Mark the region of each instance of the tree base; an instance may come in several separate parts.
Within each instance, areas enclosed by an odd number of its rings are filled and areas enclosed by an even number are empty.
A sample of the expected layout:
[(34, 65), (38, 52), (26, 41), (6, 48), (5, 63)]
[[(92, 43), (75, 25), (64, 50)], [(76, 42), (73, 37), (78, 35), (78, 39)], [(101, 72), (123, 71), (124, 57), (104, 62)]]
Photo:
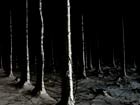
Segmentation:
[(60, 101), (56, 104), (54, 105), (74, 105), (75, 102), (71, 100), (67, 101), (65, 100), (61, 101), (63, 100)]
[(12, 74), (11, 73), (8, 77), (12, 80), (15, 80), (16, 79), (14, 75)]
[(31, 81), (26, 81), (18, 80), (18, 77), (17, 79), (16, 82), (17, 80), (16, 87), (16, 88), (20, 89), (23, 88), (27, 90), (32, 90), (33, 88), (33, 87), (30, 82)]
[(46, 88), (42, 88), (36, 87), (32, 90), (32, 93), (31, 91), (32, 96), (38, 96), (44, 94), (46, 94), (47, 93), (45, 89)]
[(33, 90), (34, 86), (32, 85), (30, 81), (26, 81), (24, 84), (23, 88), (26, 90)]
[(31, 94), (32, 96), (39, 97), (46, 103), (49, 104), (47, 103), (51, 103), (51, 105), (56, 104), (58, 102), (50, 96), (46, 91), (45, 88), (40, 89), (35, 87), (32, 91)]

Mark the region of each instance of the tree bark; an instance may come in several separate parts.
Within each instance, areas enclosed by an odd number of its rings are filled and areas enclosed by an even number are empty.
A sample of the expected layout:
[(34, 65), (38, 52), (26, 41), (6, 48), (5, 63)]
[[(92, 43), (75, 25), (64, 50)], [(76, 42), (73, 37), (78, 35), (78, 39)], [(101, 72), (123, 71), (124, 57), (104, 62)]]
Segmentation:
[(122, 26), (123, 38), (123, 76), (126, 77), (127, 76), (126, 71), (126, 58), (125, 45), (125, 38), (124, 25), (124, 21), (122, 16)]
[(26, 75), (27, 79), (26, 83), (30, 84), (30, 65), (29, 52), (29, 40), (28, 35), (29, 37), (28, 27), (29, 29), (28, 24), (28, 0), (26, 0), (26, 56), (27, 66), (26, 70), (27, 68), (27, 74), (26, 72), (27, 77)]
[(82, 46), (83, 44), (82, 48), (82, 52), (83, 64), (83, 75), (85, 79), (87, 77), (86, 72), (86, 68), (85, 64), (86, 66), (85, 59), (85, 40), (84, 27), (83, 14), (82, 17), (82, 23), (81, 21), (82, 25), (82, 43), (83, 41)]
[(32, 95), (42, 94), (46, 94), (47, 93), (45, 89), (44, 78), (44, 59), (45, 61), (44, 54), (44, 44), (43, 46), (44, 42), (44, 23), (42, 11), (42, 0), (39, 0), (39, 8), (41, 23), (41, 34), (40, 41), (41, 39), (40, 46), (40, 54), (37, 55), (37, 67), (38, 65), (37, 70), (37, 78), (35, 87), (32, 92)]
[(70, 0), (67, 0), (67, 29), (68, 33), (67, 38), (66, 40), (68, 41), (67, 46), (68, 49), (67, 50), (68, 53), (67, 56), (64, 56), (69, 58), (63, 58), (68, 61), (67, 64), (67, 66), (66, 64), (64, 69), (67, 70), (63, 72), (65, 73), (62, 72), (62, 93), (61, 100), (58, 104), (57, 102), (57, 105), (75, 105), (75, 102), (73, 92), (73, 75), (72, 60), (72, 53), (71, 38), (71, 19), (70, 8), (71, 4), (70, 6)]
[(13, 35), (12, 28), (12, 11), (10, 9), (10, 46), (11, 44), (10, 49), (10, 72), (9, 76), (10, 78), (14, 78), (13, 71), (13, 39), (12, 35), (13, 37), (12, 33)]
[(69, 56), (68, 63), (68, 73), (69, 83), (70, 89), (69, 93), (70, 91), (68, 99), (68, 105), (74, 105), (75, 102), (73, 92), (73, 77), (72, 79), (73, 74), (72, 76), (73, 71), (72, 66), (72, 53), (71, 38), (71, 22), (70, 7), (70, 0), (67, 0), (67, 11), (68, 25), (68, 58)]

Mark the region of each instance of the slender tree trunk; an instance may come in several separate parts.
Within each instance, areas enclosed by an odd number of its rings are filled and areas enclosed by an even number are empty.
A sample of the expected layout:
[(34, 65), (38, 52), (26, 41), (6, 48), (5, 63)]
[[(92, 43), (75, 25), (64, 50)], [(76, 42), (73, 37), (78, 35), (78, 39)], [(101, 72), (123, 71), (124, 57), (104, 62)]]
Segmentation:
[[(21, 68), (21, 75), (20, 80), (17, 84), (17, 88), (21, 88), (30, 89), (31, 85), (30, 80), (30, 70), (29, 65), (30, 67), (29, 62), (29, 51), (28, 36), (28, 0), (26, 0), (26, 36), (25, 41), (26, 39), (25, 46), (26, 44), (25, 48), (26, 52), (25, 50), (25, 58), (21, 58), (20, 66)], [(24, 69), (24, 65), (26, 65), (25, 67)]]
[(14, 78), (13, 71), (13, 39), (12, 34), (13, 36), (12, 27), (12, 13), (10, 9), (10, 46), (11, 44), (10, 49), (10, 72), (9, 76), (10, 78)]
[(29, 85), (30, 83), (30, 65), (29, 60), (30, 62), (29, 57), (29, 42), (28, 44), (29, 40), (28, 35), (29, 37), (28, 28), (29, 28), (28, 25), (28, 0), (26, 0), (26, 56), (27, 66), (26, 70), (27, 68), (27, 81), (26, 81)]
[(86, 46), (85, 51), (85, 68), (87, 71), (88, 67), (88, 55), (87, 52), (88, 54), (87, 48)]
[(117, 68), (115, 60), (115, 56), (114, 47), (113, 49), (113, 65), (116, 69), (116, 66)]
[(70, 0), (67, 0), (67, 12), (68, 24), (68, 28), (67, 26), (68, 30), (68, 58), (69, 56), (68, 65), (68, 76), (69, 80), (70, 92), (68, 100), (68, 105), (74, 105), (75, 102), (73, 92), (73, 80), (72, 76), (73, 78), (72, 73), (73, 73), (72, 64), (72, 53), (71, 38), (71, 21), (70, 6)]
[(2, 58), (2, 54), (0, 59), (1, 61), (0, 60), (1, 65), (1, 69), (3, 69)]
[(66, 65), (64, 65), (65, 67), (64, 69), (66, 70), (61, 73), (62, 75), (62, 93), (61, 100), (58, 104), (57, 102), (57, 105), (75, 105), (75, 103), (73, 91), (73, 76), (72, 61), (72, 53), (71, 38), (71, 21), (70, 6), (70, 0), (67, 0), (67, 32), (68, 30), (67, 41), (68, 41), (67, 46), (68, 50), (67, 48), (67, 54), (68, 55), (64, 56), (69, 58), (64, 58), (65, 60), (67, 59), (68, 61)]
[(133, 63), (135, 70), (137, 68), (136, 61), (135, 57), (132, 59), (134, 59), (133, 62), (135, 63)]
[(52, 65), (52, 69), (54, 73), (56, 72), (54, 60), (54, 50), (53, 41), (51, 39), (51, 47), (52, 59), (52, 63), (51, 61)]
[(86, 66), (85, 59), (85, 38), (84, 31), (84, 27), (83, 14), (82, 17), (82, 43), (83, 41), (82, 45), (83, 43), (82, 50), (83, 62), (83, 75), (86, 79), (87, 76), (86, 73), (86, 69), (85, 64)]
[(99, 73), (102, 73), (101, 61), (101, 58), (99, 58)]
[(44, 59), (45, 61), (44, 54), (44, 44), (43, 46), (44, 42), (44, 23), (42, 11), (42, 0), (40, 0), (39, 3), (40, 3), (39, 8), (41, 20), (41, 26), (42, 24), (41, 31), (41, 50), (42, 64), (42, 71), (41, 69), (42, 74), (41, 83), (42, 81), (41, 86), (42, 84), (41, 89), (41, 94), (42, 94), (46, 93), (44, 81)]
[(123, 75), (126, 77), (127, 76), (126, 71), (126, 58), (125, 45), (125, 38), (124, 25), (124, 21), (122, 16), (122, 25), (123, 37)]
[(98, 53), (98, 73), (102, 73), (101, 60), (101, 51), (100, 48), (101, 50), (100, 45), (99, 39), (97, 39), (97, 43)]
[(40, 41), (41, 39), (40, 44), (40, 50), (39, 51), (41, 52), (37, 52), (40, 54), (38, 54), (36, 59), (37, 65), (37, 74), (36, 83), (35, 87), (32, 92), (32, 95), (39, 95), (46, 94), (47, 93), (45, 88), (44, 79), (44, 59), (45, 61), (44, 52), (44, 23), (42, 11), (42, 0), (39, 0), (39, 9), (41, 24), (41, 34)]
[(89, 57), (90, 62), (90, 66), (89, 64), (91, 70), (93, 70), (93, 64), (92, 59), (93, 61), (92, 56), (92, 49), (90, 45), (90, 53), (89, 51), (90, 57), (89, 55), (90, 59)]
[(75, 105), (75, 102), (73, 90), (73, 73), (72, 62), (73, 64), (72, 59), (72, 47), (71, 42), (72, 44), (71, 39), (71, 15), (70, 10), (71, 6), (70, 4), (70, 0), (66, 0), (67, 6), (67, 34), (65, 44), (67, 44), (67, 46), (64, 46), (67, 48), (63, 48), (67, 51), (64, 53), (64, 57), (63, 60), (64, 58), (63, 64), (64, 62), (63, 68), (62, 66), (63, 69), (61, 73), (62, 81), (62, 85), (61, 100), (55, 105)]

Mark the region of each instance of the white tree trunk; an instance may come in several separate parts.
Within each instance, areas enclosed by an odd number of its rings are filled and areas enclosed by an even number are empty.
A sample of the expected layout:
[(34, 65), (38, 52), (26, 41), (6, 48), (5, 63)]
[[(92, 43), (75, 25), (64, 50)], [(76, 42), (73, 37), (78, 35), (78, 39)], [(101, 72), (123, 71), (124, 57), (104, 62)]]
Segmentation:
[(134, 61), (134, 63), (133, 63), (135, 70), (137, 67), (135, 59), (136, 60), (135, 58), (137, 57), (133, 57)]
[(125, 45), (125, 39), (124, 26), (124, 22), (122, 17), (122, 25), (123, 37), (123, 64), (124, 76), (126, 77), (127, 76), (126, 71), (126, 58)]
[(12, 27), (12, 13), (10, 9), (10, 49), (11, 47), (10, 52), (10, 72), (9, 76), (10, 78), (14, 78), (13, 71), (13, 37), (12, 36), (13, 32)]
[(46, 93), (44, 82), (44, 59), (45, 61), (44, 54), (44, 48), (43, 44), (44, 40), (44, 23), (42, 11), (42, 0), (40, 0), (39, 4), (40, 2), (39, 8), (41, 20), (41, 26), (42, 24), (41, 31), (41, 49), (42, 63), (42, 89), (41, 94), (45, 94), (43, 93), (47, 94)]
[(92, 52), (90, 47), (90, 53), (89, 51), (90, 57), (90, 69), (93, 70), (93, 66), (92, 57)]
[(74, 105), (75, 103), (73, 92), (73, 79), (72, 72), (73, 74), (72, 65), (72, 53), (71, 38), (71, 22), (70, 7), (70, 0), (67, 0), (67, 13), (68, 25), (67, 29), (68, 27), (68, 58), (69, 56), (68, 65), (68, 73), (69, 81), (70, 85), (69, 83), (70, 89), (70, 94), (68, 100), (68, 105)]
[(26, 0), (26, 55), (27, 65), (27, 69), (26, 67), (27, 71), (27, 81), (25, 82), (30, 83), (30, 68), (29, 65), (30, 67), (29, 58), (29, 42), (28, 44), (29, 41), (28, 34), (29, 36), (28, 32), (29, 34), (28, 30), (29, 26), (28, 28), (28, 0)]
[(115, 58), (114, 47), (113, 50), (113, 65), (116, 69), (117, 66), (116, 65)]
[(82, 51), (83, 55), (82, 53), (83, 57), (83, 76), (86, 77), (87, 77), (86, 73), (86, 69), (85, 64), (86, 66), (85, 59), (85, 38), (84, 31), (84, 27), (83, 14), (82, 17), (82, 43), (83, 41), (82, 46), (83, 44), (82, 49), (83, 47)]
[(101, 61), (100, 57), (99, 60), (99, 72), (102, 73)]

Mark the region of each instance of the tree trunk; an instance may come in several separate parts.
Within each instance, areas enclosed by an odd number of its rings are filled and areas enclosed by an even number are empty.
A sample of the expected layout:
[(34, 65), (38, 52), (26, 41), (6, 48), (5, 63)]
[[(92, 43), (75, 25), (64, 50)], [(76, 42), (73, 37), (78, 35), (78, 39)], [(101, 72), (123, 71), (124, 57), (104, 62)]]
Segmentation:
[(2, 62), (2, 54), (0, 57), (0, 68), (3, 69)]
[(39, 95), (46, 94), (47, 93), (45, 88), (44, 79), (44, 59), (45, 61), (44, 54), (44, 44), (43, 46), (44, 42), (44, 23), (42, 11), (42, 0), (39, 0), (39, 9), (41, 21), (41, 39), (40, 37), (41, 41), (40, 46), (40, 51), (41, 51), (39, 55), (38, 57), (37, 55), (37, 66), (38, 64), (37, 73), (37, 78), (35, 87), (32, 92), (32, 95), (36, 95), (41, 94)]
[(62, 77), (62, 90), (61, 97), (61, 101), (56, 104), (59, 105), (75, 105), (75, 102), (73, 92), (73, 76), (72, 61), (72, 53), (71, 38), (71, 21), (70, 6), (70, 0), (67, 0), (67, 30), (68, 32), (67, 39), (66, 39), (68, 43), (67, 44), (67, 48), (66, 48), (67, 50), (65, 54), (67, 53), (67, 54), (64, 58), (64, 60), (67, 60), (67, 62), (65, 61), (63, 62), (68, 64), (65, 65), (64, 63), (64, 70), (66, 70), (61, 73)]
[(116, 68), (117, 67), (115, 59), (115, 55), (114, 48), (113, 49), (113, 67)]
[(13, 35), (12, 28), (12, 13), (10, 9), (10, 46), (11, 44), (10, 49), (10, 72), (9, 77), (13, 79), (14, 79), (13, 70), (13, 40), (12, 33)]
[(126, 58), (125, 45), (125, 38), (124, 25), (124, 21), (122, 16), (122, 25), (123, 37), (123, 76), (126, 77), (127, 76), (126, 71)]
[(87, 77), (86, 73), (86, 69), (85, 64), (86, 64), (85, 61), (85, 38), (84, 31), (84, 27), (83, 14), (82, 17), (82, 43), (83, 41), (82, 46), (83, 44), (82, 49), (82, 54), (83, 58), (82, 56), (83, 60), (83, 75), (85, 79)]
[(26, 59), (27, 65), (25, 66), (27, 66), (26, 70), (27, 68), (26, 75), (26, 79), (27, 77), (25, 84), (23, 85), (29, 85), (30, 83), (30, 65), (29, 60), (30, 62), (29, 55), (29, 40), (28, 35), (29, 37), (28, 27), (29, 29), (28, 24), (28, 0), (26, 0)]
[(67, 74), (69, 81), (69, 88), (70, 86), (68, 101), (67, 105), (74, 105), (75, 103), (73, 92), (73, 79), (72, 72), (73, 74), (72, 65), (72, 53), (71, 38), (71, 21), (70, 6), (70, 0), (67, 0), (67, 12), (68, 24), (68, 28), (67, 26), (68, 30), (68, 58), (69, 56), (68, 63), (68, 74)]
[(89, 58), (90, 62), (90, 66), (89, 64), (91, 70), (93, 70), (93, 65), (92, 52), (92, 48), (91, 47), (93, 46), (90, 46), (89, 55), (90, 53), (89, 57), (91, 58)]

